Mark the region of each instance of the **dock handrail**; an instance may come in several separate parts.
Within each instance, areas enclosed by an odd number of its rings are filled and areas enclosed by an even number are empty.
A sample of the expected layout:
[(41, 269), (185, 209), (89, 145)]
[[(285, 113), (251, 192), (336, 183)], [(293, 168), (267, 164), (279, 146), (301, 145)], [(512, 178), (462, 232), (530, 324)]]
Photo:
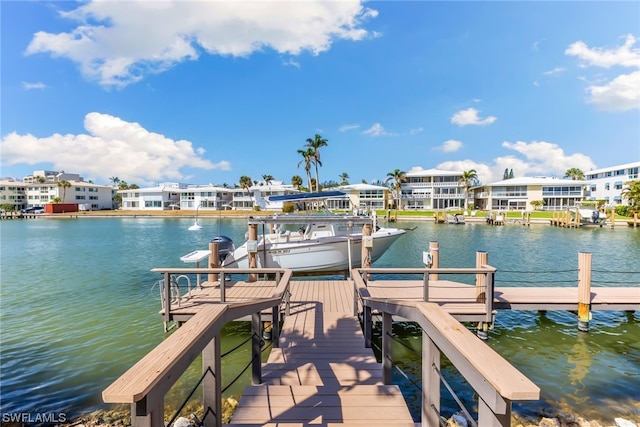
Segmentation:
[(355, 279), (360, 282), (358, 289), (363, 299), (363, 304), (369, 309), (379, 310), (383, 316), (382, 350), (383, 378), (386, 384), (391, 381), (391, 330), (392, 316), (400, 316), (417, 323), (423, 330), (422, 357), (422, 425), (431, 426), (439, 426), (440, 406), (440, 360), (442, 352), (474, 389), (478, 395), (478, 426), (510, 426), (511, 401), (532, 400), (539, 399), (540, 389), (505, 359), (484, 343), (453, 317), (435, 303), (419, 302), (393, 301), (369, 297), (362, 280)]
[[(164, 425), (164, 396), (197, 357), (202, 354), (203, 372), (210, 371), (214, 374), (204, 379), (203, 398), (205, 417), (203, 425), (222, 425), (221, 394), (220, 331), (226, 323), (246, 316), (251, 315), (253, 335), (252, 352), (257, 354), (252, 365), (252, 382), (260, 382), (261, 374), (260, 341), (261, 311), (272, 308), (276, 321), (279, 306), (288, 298), (291, 269), (253, 269), (252, 272), (267, 273), (275, 273), (280, 277), (271, 298), (235, 303), (214, 303), (207, 305), (105, 389), (102, 394), (104, 403), (131, 403), (131, 425), (137, 427), (151, 427)], [(160, 269), (151, 270), (165, 274), (184, 274), (192, 270), (199, 272), (203, 269)], [(214, 415), (213, 421), (205, 419), (210, 412)]]

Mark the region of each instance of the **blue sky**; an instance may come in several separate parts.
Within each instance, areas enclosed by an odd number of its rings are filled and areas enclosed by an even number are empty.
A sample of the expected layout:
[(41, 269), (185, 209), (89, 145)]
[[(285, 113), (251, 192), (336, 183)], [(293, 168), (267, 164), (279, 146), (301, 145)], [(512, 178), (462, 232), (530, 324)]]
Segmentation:
[(476, 170), (484, 183), (501, 179), (505, 168), (513, 169), (515, 176), (561, 176), (572, 166), (585, 171), (640, 160), (640, 2), (475, 2), (395, 1), (213, 2), (133, 1), (1, 2), (1, 176), (20, 178), (37, 170), (64, 170), (107, 185), (111, 176), (142, 186), (163, 182), (234, 184), (242, 174), (260, 180), (264, 174), (289, 183), (293, 175), (306, 176), (298, 150), (317, 133), (329, 141), (321, 151), (320, 182), (335, 180), (345, 171), (352, 183), (385, 179), (388, 171), (417, 169)]

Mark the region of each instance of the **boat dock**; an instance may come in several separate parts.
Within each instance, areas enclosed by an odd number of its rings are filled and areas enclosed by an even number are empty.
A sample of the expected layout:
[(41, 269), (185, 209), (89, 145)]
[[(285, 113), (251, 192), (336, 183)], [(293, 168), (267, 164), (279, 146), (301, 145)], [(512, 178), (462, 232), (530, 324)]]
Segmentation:
[[(510, 426), (512, 402), (539, 399), (540, 391), (536, 385), (481, 340), (501, 310), (569, 310), (578, 312), (578, 328), (587, 331), (591, 310), (640, 310), (640, 287), (591, 287), (590, 254), (579, 253), (578, 287), (494, 287), (496, 269), (486, 264), (486, 253), (478, 253), (476, 268), (439, 268), (436, 249), (429, 258), (430, 266), (423, 268), (365, 268), (352, 270), (352, 278), (347, 280), (296, 280), (289, 269), (160, 268), (152, 270), (164, 276), (164, 301), (169, 303), (161, 313), (163, 321), (182, 326), (102, 392), (105, 403), (130, 403), (133, 426), (158, 426), (170, 419), (170, 426), (180, 414), (180, 410), (170, 418), (164, 415), (164, 395), (197, 356), (202, 354), (203, 426), (220, 426), (222, 421), (220, 328), (230, 321), (249, 317), (252, 325), (251, 385), (246, 387), (229, 425), (322, 425), (329, 426), (366, 425), (395, 426), (440, 426), (440, 382), (449, 387), (440, 372), (440, 357), (445, 356), (475, 391), (477, 412), (473, 416), (481, 426)], [(392, 325), (394, 320), (409, 320), (422, 328), (421, 422), (415, 423), (398, 387), (391, 382), (393, 368)], [(193, 289), (182, 289), (181, 297), (171, 298), (171, 288), (179, 275), (213, 274)], [(378, 363), (371, 349), (374, 317), (382, 327), (381, 344), (382, 361)], [(272, 347), (266, 363), (261, 363), (262, 337), (268, 327), (271, 333)], [(447, 280), (450, 274), (472, 276), (473, 285)], [(478, 322), (476, 334), (461, 322)]]

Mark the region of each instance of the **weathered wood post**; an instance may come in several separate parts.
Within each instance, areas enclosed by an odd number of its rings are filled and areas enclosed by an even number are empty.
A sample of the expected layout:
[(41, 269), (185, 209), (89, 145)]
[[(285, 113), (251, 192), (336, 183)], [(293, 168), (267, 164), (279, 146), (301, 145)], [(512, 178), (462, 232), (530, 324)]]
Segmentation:
[(635, 212), (634, 215), (633, 223), (633, 227), (637, 227), (638, 225), (638, 212)]
[[(485, 273), (477, 273), (475, 280), (476, 302), (481, 303), (486, 303), (487, 277)], [(488, 264), (488, 253), (483, 251), (476, 251), (476, 269), (479, 269)], [(490, 325), (486, 322), (479, 322), (478, 325), (477, 336), (484, 340), (488, 339), (488, 329)]]
[[(220, 266), (219, 259), (219, 244), (216, 242), (209, 242), (209, 249), (211, 252), (209, 256), (209, 268), (217, 268)], [(218, 280), (218, 274), (213, 273), (208, 275), (208, 282), (214, 282)]]
[(611, 224), (611, 228), (614, 228), (615, 224), (615, 209), (612, 208), (611, 211), (611, 218), (610, 220)]
[(373, 247), (372, 228), (372, 224), (363, 224), (362, 231), (362, 237), (361, 260), (362, 260), (361, 264), (362, 268), (371, 268), (371, 252)]
[[(257, 240), (258, 236), (257, 229), (257, 224), (249, 224), (248, 239), (247, 245), (248, 247), (248, 264), (249, 268), (257, 268)], [(258, 276), (255, 272), (248, 275), (248, 281), (251, 282), (257, 281)]]
[(429, 426), (440, 426), (440, 420), (439, 415), (440, 411), (440, 378), (439, 374), (440, 366), (440, 351), (423, 329), (422, 334), (422, 410), (421, 417), (422, 425)]
[[(221, 356), (220, 335), (218, 334), (205, 348), (202, 353), (202, 369), (204, 377), (202, 391), (203, 389), (204, 427), (213, 426), (217, 427), (222, 426), (222, 404), (221, 397), (222, 393), (221, 378)], [(210, 414), (216, 416), (213, 420), (206, 416), (209, 409), (214, 413)]]
[(592, 253), (579, 252), (578, 265), (578, 330), (586, 332), (589, 330), (589, 323), (591, 316), (590, 310), (591, 294), (590, 290), (591, 286)]
[[(435, 269), (439, 268), (439, 242), (429, 242), (429, 252), (431, 255), (432, 262), (431, 267)], [(433, 280), (439, 280), (439, 275), (434, 273), (430, 275), (430, 279)]]
[(163, 324), (165, 332), (168, 332), (169, 324), (171, 317), (170, 311), (171, 307), (171, 277), (169, 273), (165, 271), (163, 280), (164, 284), (164, 289), (162, 290), (163, 294), (164, 303)]
[(392, 351), (392, 315), (383, 311), (382, 328), (382, 352), (383, 384), (388, 385), (392, 385), (392, 372), (393, 368)]

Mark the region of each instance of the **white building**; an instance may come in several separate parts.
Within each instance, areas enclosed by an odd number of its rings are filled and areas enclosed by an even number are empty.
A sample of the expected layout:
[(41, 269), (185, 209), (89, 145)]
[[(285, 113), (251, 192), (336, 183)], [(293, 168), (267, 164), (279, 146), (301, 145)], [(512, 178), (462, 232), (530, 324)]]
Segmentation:
[(624, 199), (621, 192), (628, 187), (628, 182), (640, 179), (640, 161), (636, 162), (593, 170), (585, 173), (585, 178), (589, 183), (585, 196), (586, 200), (604, 200), (607, 207), (614, 207), (621, 204), (629, 204)]
[(474, 205), (481, 210), (534, 210), (533, 201), (543, 201), (543, 205), (538, 208), (542, 210), (560, 211), (573, 206), (583, 200), (584, 190), (588, 183), (585, 181), (581, 181), (548, 177), (517, 177), (487, 184), (473, 188), (473, 194), (475, 198)]
[(429, 169), (405, 173), (406, 181), (402, 184), (401, 191), (401, 209), (434, 210), (445, 209), (455, 207), (464, 208), (465, 204), (465, 187), (459, 184), (462, 177), (462, 171), (447, 171), (435, 169)]
[(85, 181), (77, 174), (67, 174), (63, 172), (45, 171), (35, 171), (33, 175), (25, 177), (22, 183), (10, 178), (0, 179), (0, 204), (11, 204), (16, 211), (31, 207), (43, 207), (47, 204), (52, 203), (79, 204), (79, 210), (109, 210), (113, 209), (114, 188), (110, 186), (100, 185)]
[(326, 200), (326, 208), (332, 210), (352, 210), (356, 209), (369, 210), (382, 210), (388, 208), (388, 201), (390, 194), (390, 190), (386, 187), (362, 183), (331, 188), (329, 191), (337, 190), (347, 194), (343, 197), (335, 197)]
[(274, 210), (281, 211), (283, 207), (284, 202), (280, 201), (269, 201), (270, 196), (280, 196), (301, 193), (294, 185), (289, 184), (285, 184), (281, 181), (272, 180), (268, 182), (260, 182), (247, 190), (240, 188), (233, 189), (233, 201), (232, 203), (233, 209), (242, 210), (253, 210), (255, 206), (262, 210)]
[(234, 189), (227, 188), (210, 185), (191, 185), (180, 183), (161, 183), (154, 187), (122, 190), (117, 191), (122, 197), (122, 209), (131, 210), (163, 210), (180, 209), (193, 210), (197, 209), (212, 210), (224, 210), (230, 208)]

